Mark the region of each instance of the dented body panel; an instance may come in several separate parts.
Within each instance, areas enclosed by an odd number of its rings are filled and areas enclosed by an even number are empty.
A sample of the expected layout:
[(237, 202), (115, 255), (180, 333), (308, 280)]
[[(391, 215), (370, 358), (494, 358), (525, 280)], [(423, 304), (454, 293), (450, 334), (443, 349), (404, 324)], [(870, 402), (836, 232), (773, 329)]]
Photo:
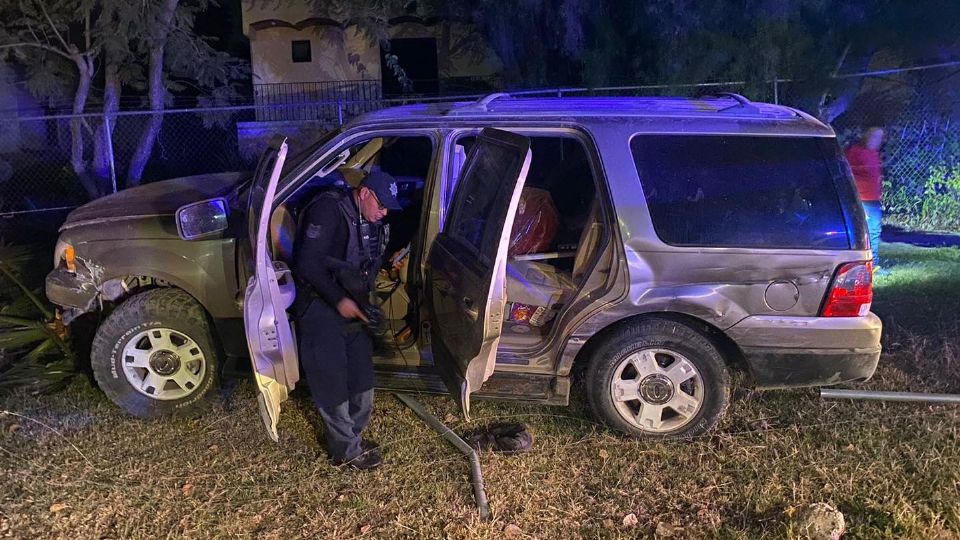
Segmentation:
[[(234, 299), (238, 288), (234, 238), (225, 237), (189, 242), (179, 239), (172, 216), (133, 218), (116, 222), (108, 226), (93, 224), (70, 228), (60, 235), (61, 240), (70, 243), (76, 251), (77, 272), (73, 275), (61, 267), (48, 274), (46, 291), (49, 299), (57, 304), (83, 313), (98, 308), (100, 300), (114, 300), (123, 296), (124, 278), (139, 277), (150, 278), (182, 289), (198, 300), (215, 319), (243, 317)], [(115, 238), (102, 238), (108, 230)]]

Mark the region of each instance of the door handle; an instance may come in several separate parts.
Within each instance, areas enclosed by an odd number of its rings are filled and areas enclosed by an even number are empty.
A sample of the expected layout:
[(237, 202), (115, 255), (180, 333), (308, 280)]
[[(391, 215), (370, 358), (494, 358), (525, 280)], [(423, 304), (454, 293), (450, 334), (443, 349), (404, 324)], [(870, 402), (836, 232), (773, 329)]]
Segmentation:
[(462, 306), (464, 311), (467, 315), (472, 321), (476, 321), (479, 317), (479, 313), (478, 308), (474, 307), (474, 303), (472, 299), (468, 296), (464, 296), (462, 300)]

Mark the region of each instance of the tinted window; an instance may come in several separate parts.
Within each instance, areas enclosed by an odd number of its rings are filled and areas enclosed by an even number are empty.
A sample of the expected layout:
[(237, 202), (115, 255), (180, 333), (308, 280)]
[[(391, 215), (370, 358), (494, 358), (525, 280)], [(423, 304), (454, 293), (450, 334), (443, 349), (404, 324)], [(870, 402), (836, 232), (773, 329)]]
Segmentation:
[(849, 249), (846, 221), (839, 202), (829, 140), (809, 137), (644, 135), (632, 138), (631, 147), (656, 232), (667, 243), (685, 246), (727, 246), (838, 249)]
[(512, 148), (491, 144), (485, 146), (462, 176), (462, 181), (457, 188), (457, 199), (448, 226), (451, 235), (471, 246), (483, 256), (492, 254), (499, 241), (499, 236), (502, 231), (507, 202), (512, 194), (514, 183), (501, 180), (518, 168), (521, 157)]

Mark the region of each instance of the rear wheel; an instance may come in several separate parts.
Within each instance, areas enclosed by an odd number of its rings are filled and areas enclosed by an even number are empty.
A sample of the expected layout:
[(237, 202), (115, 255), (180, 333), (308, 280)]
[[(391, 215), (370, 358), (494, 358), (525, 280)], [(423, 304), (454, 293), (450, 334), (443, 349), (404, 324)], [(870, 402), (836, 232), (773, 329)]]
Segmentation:
[(647, 319), (626, 326), (610, 336), (594, 350), (588, 369), (586, 391), (591, 408), (595, 414), (611, 427), (630, 435), (646, 437), (689, 437), (704, 433), (716, 425), (729, 403), (730, 377), (722, 356), (717, 348), (706, 335), (682, 323), (663, 319)]
[(146, 291), (131, 297), (116, 308), (100, 326), (93, 341), (91, 363), (96, 380), (103, 391), (111, 400), (131, 414), (145, 418), (172, 415), (189, 415), (205, 408), (217, 380), (219, 356), (206, 313), (201, 305), (184, 291), (172, 287)]

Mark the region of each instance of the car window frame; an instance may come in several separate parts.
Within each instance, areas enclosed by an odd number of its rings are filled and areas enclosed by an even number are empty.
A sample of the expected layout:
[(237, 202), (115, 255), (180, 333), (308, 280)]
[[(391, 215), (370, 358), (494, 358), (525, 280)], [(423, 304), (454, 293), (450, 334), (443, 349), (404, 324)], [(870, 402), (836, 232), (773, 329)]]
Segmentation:
[(459, 181), (460, 174), (452, 170), (455, 164), (454, 154), (458, 139), (478, 135), (485, 126), (512, 132), (531, 138), (541, 138), (550, 137), (571, 139), (580, 143), (586, 155), (595, 189), (595, 198), (599, 202), (602, 222), (606, 225), (602, 228), (602, 236), (588, 262), (589, 272), (585, 272), (578, 287), (587, 282), (600, 257), (609, 248), (609, 242), (613, 241), (617, 224), (615, 207), (613, 203), (609, 184), (610, 180), (605, 169), (603, 155), (588, 126), (577, 125), (571, 126), (568, 122), (561, 125), (529, 125), (501, 122), (489, 122), (482, 125), (463, 126), (450, 129), (445, 133), (444, 156), (445, 160), (439, 187), (439, 222), (437, 227), (438, 233), (444, 229), (452, 209), (448, 207), (457, 183), (450, 184), (455, 177)]
[(291, 174), (294, 178), (281, 178), (274, 202), (274, 207), (286, 201), (313, 177), (313, 173), (324, 165), (329, 159), (338, 155), (342, 151), (355, 145), (364, 139), (371, 140), (378, 137), (400, 137), (407, 136), (428, 138), (432, 145), (432, 152), (431, 161), (425, 181), (425, 188), (440, 165), (440, 160), (442, 152), (442, 141), (441, 134), (437, 128), (431, 127), (398, 128), (386, 127), (358, 127), (340, 132), (341, 137), (333, 139), (330, 145), (321, 151), (319, 156), (308, 164)]

